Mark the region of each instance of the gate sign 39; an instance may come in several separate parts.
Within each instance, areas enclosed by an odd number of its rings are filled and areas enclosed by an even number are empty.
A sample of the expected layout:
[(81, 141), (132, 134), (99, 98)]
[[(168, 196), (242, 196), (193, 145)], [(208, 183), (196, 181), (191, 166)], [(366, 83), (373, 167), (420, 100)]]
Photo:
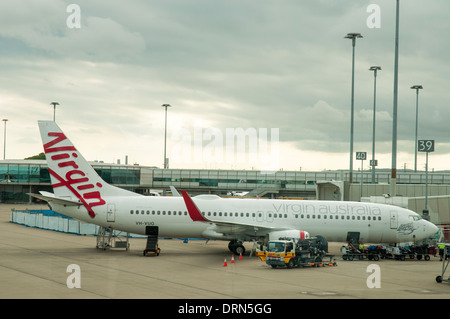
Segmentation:
[(433, 140), (418, 140), (418, 151), (421, 152), (434, 152), (435, 141)]

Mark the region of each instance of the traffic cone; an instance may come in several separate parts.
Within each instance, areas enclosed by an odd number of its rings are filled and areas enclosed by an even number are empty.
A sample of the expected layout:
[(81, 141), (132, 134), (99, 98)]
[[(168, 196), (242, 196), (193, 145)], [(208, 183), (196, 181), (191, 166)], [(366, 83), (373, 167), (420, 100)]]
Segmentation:
[(231, 263), (234, 264), (235, 263), (234, 258), (234, 253), (231, 258)]
[(243, 260), (242, 255), (242, 253), (240, 253), (240, 255), (239, 260)]
[(227, 261), (225, 257), (224, 264), (224, 265), (222, 266), (227, 267)]

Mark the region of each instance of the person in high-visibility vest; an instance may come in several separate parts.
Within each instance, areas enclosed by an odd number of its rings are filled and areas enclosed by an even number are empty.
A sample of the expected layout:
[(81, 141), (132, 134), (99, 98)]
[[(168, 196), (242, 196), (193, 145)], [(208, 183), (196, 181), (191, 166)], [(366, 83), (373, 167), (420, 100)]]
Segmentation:
[(444, 260), (443, 259), (444, 252), (445, 246), (444, 244), (438, 244), (439, 251), (440, 261)]
[(359, 247), (360, 252), (363, 253), (364, 251), (364, 246), (363, 242), (360, 242)]

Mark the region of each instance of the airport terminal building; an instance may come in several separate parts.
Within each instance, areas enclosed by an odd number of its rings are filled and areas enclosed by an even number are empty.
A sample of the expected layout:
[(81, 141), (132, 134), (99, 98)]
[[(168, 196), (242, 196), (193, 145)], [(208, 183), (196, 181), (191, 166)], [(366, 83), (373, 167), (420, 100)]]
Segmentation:
[[(169, 190), (170, 186), (185, 190), (194, 195), (207, 193), (222, 196), (230, 195), (235, 192), (245, 192), (248, 197), (289, 198), (302, 198), (309, 199), (316, 198), (317, 182), (348, 181), (348, 174), (345, 170), (312, 172), (296, 171), (286, 171), (268, 172), (252, 170), (222, 170), (200, 169), (161, 169), (157, 167), (148, 166), (117, 164), (109, 164), (101, 162), (90, 162), (92, 166), (105, 182), (142, 194), (147, 195), (156, 192), (163, 193)], [(2, 160), (0, 164), (0, 202), (26, 202), (30, 200), (27, 193), (36, 193), (41, 190), (52, 191), (47, 164), (45, 160)], [(371, 172), (365, 170), (362, 174), (358, 172), (353, 174), (353, 181), (352, 188), (358, 190), (356, 196), (348, 195), (344, 198), (333, 198), (329, 197), (320, 199), (351, 200), (360, 200), (359, 195), (370, 196)], [(450, 195), (450, 188), (447, 192), (447, 187), (450, 183), (450, 173), (433, 173), (428, 175), (428, 184), (439, 185), (441, 189), (437, 195)], [(403, 172), (397, 172), (397, 185), (425, 184), (425, 173)], [(380, 170), (376, 175), (376, 183), (379, 195), (384, 192), (379, 188), (389, 184), (390, 172)], [(402, 196), (419, 196), (415, 190), (413, 195), (410, 190)], [(359, 194), (361, 178), (364, 184), (363, 193)]]
[[(310, 198), (315, 196), (315, 180), (332, 179), (339, 178), (340, 172), (322, 172), (318, 173), (292, 172), (267, 172), (239, 170), (208, 170), (176, 169), (161, 169), (156, 167), (135, 165), (113, 164), (108, 164), (100, 162), (90, 162), (92, 166), (105, 182), (145, 195), (149, 195), (154, 192), (164, 193), (171, 186), (188, 191), (193, 194), (208, 193), (220, 195), (226, 195), (232, 192), (249, 192), (248, 196), (273, 197), (305, 197)], [(46, 160), (2, 160), (0, 164), (0, 202), (28, 202), (30, 197), (26, 194), (31, 192), (35, 193), (41, 190), (51, 191), (50, 177)]]

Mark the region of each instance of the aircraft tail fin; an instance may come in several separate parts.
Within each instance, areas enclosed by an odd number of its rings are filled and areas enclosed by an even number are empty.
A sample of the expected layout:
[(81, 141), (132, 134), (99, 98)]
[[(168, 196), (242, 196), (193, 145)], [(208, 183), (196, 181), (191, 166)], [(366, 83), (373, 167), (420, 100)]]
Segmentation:
[(111, 185), (105, 182), (85, 159), (54, 121), (38, 121), (52, 185), (56, 197), (70, 201), (79, 200), (87, 210), (91, 217), (95, 217), (92, 207), (99, 206), (106, 204), (104, 196), (139, 196), (139, 194), (122, 189)]

